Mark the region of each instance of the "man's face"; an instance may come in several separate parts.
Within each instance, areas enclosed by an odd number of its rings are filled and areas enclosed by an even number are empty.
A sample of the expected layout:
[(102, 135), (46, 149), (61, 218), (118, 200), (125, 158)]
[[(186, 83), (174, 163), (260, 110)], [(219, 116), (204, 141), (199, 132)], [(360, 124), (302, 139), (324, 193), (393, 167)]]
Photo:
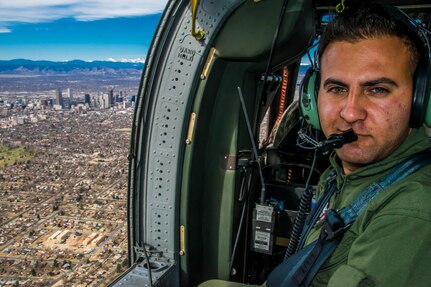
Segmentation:
[(336, 152), (342, 163), (344, 171), (347, 174), (361, 167), (385, 158), (393, 152), (408, 136), (413, 84), (411, 67), (409, 61), (409, 51), (399, 38), (392, 36), (386, 36), (379, 38), (366, 39), (353, 43), (343, 41), (333, 42), (329, 44), (321, 57), (321, 79), (318, 100), (318, 107), (321, 126), (325, 136), (345, 131), (352, 128), (358, 136), (358, 141), (345, 145)]

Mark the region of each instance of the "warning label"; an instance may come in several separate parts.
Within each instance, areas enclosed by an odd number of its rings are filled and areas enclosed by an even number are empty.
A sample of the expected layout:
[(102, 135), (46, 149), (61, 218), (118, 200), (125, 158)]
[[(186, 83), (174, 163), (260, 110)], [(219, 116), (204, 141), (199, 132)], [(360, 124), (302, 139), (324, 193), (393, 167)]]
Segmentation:
[(266, 250), (268, 251), (270, 247), (270, 244), (271, 234), (267, 232), (257, 231), (255, 231), (255, 237), (254, 244), (254, 248), (259, 249)]
[(256, 208), (256, 220), (260, 221), (265, 222), (271, 223), (272, 220), (273, 208), (274, 207), (268, 206), (257, 205)]

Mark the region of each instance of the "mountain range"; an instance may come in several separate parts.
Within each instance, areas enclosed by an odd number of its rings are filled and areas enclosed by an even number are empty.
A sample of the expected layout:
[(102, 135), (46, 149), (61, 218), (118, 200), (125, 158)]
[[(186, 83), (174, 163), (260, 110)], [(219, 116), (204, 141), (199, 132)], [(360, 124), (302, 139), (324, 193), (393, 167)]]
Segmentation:
[(40, 60), (42, 61), (36, 61), (24, 59), (15, 59), (13, 60), (0, 60), (0, 73), (15, 73), (19, 74), (28, 73), (60, 72), (87, 71), (94, 71), (92, 72), (111, 70), (120, 70), (127, 69), (142, 70), (144, 66), (144, 63), (136, 61), (90, 61), (76, 60), (60, 62), (48, 61)]
[(76, 91), (83, 91), (86, 93), (95, 93), (116, 87), (119, 89), (130, 90), (137, 89), (140, 80), (144, 65), (143, 63), (114, 61), (88, 61), (76, 60), (64, 62), (42, 61), (37, 61), (22, 59), (17, 59), (13, 60), (0, 60), (0, 92), (15, 93), (45, 93), (52, 90), (62, 90), (70, 88)]

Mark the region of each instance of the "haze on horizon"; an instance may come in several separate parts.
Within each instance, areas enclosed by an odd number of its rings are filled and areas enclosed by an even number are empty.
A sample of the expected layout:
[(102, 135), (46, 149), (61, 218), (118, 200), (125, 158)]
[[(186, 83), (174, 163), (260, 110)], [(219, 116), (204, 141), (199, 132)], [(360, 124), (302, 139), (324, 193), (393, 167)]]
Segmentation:
[(167, 0), (114, 0), (110, 1), (96, 0), (83, 1), (77, 0), (40, 0), (36, 1), (16, 0), (5, 0), (0, 2), (0, 60), (23, 59), (35, 60), (66, 61), (78, 59), (86, 61), (104, 60), (113, 60), (120, 61), (126, 59), (130, 60), (145, 59), (153, 35)]

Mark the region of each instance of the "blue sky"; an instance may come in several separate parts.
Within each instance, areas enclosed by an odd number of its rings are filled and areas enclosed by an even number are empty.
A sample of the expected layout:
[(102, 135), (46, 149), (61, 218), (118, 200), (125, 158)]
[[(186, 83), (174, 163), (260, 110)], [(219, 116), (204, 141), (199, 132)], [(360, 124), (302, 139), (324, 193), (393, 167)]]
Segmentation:
[(167, 0), (89, 0), (85, 1), (79, 0), (0, 0), (0, 60), (6, 60), (20, 58), (35, 60), (42, 60), (63, 61), (77, 59), (87, 60), (130, 59), (145, 58), (153, 35)]

